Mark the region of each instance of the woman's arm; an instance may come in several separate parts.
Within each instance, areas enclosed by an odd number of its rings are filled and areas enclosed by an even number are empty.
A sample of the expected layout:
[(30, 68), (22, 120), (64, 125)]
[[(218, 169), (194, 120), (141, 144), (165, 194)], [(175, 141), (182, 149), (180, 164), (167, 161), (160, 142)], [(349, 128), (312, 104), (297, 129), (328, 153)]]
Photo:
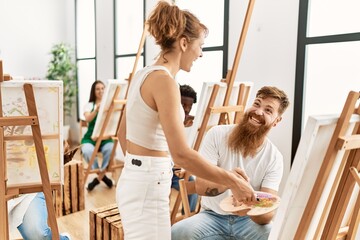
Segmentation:
[(84, 113), (85, 121), (89, 123), (90, 122), (95, 118), (98, 112), (99, 106), (101, 104), (96, 104), (94, 107), (93, 111), (85, 111)]
[(177, 83), (166, 73), (162, 71), (156, 71), (148, 76), (147, 80), (144, 83), (141, 92), (143, 98), (146, 103), (155, 110), (158, 111), (160, 120), (162, 126), (167, 140), (171, 155), (175, 163), (189, 171), (196, 176), (225, 186), (231, 189), (236, 199), (241, 200), (255, 200), (254, 192), (249, 184), (245, 180), (238, 177), (235, 174), (220, 168), (211, 164), (202, 157), (199, 153), (192, 149), (187, 145), (183, 123), (183, 119), (180, 119), (181, 102), (180, 97), (180, 91)]
[(201, 178), (197, 177), (195, 181), (196, 190), (197, 194), (201, 195), (202, 196), (209, 196), (207, 197), (215, 196), (219, 195), (229, 189), (227, 186), (220, 184), (215, 183)]
[[(221, 194), (227, 190), (230, 189), (226, 186), (221, 184), (219, 184), (200, 178), (196, 178), (195, 183), (196, 187), (196, 191), (199, 195), (212, 197), (210, 196), (216, 196)], [(240, 169), (241, 168), (237, 168), (232, 171), (232, 172), (240, 178), (243, 178), (246, 182), (250, 181), (244, 170)]]

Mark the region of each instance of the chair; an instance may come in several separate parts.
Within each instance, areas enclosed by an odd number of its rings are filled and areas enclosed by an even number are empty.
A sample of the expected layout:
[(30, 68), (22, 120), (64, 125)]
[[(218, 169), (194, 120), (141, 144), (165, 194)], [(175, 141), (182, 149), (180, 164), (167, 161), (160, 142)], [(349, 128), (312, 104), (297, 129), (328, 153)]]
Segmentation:
[(198, 213), (200, 209), (200, 205), (199, 202), (200, 196), (198, 199), (198, 203), (196, 209), (195, 207), (195, 211), (191, 212), (189, 203), (188, 199), (188, 195), (195, 194), (196, 192), (195, 181), (185, 181), (185, 179), (180, 179), (179, 182), (180, 190), (180, 194), (182, 203), (184, 210), (184, 214), (182, 219), (184, 219), (194, 215)]

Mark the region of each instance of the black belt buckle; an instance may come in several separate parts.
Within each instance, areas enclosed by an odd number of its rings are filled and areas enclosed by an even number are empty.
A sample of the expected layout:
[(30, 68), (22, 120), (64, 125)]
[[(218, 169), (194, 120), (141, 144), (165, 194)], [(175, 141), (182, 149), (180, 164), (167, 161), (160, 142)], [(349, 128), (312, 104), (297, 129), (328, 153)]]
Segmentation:
[(140, 167), (142, 164), (141, 160), (136, 159), (132, 159), (131, 163), (133, 164), (131, 165), (135, 165)]

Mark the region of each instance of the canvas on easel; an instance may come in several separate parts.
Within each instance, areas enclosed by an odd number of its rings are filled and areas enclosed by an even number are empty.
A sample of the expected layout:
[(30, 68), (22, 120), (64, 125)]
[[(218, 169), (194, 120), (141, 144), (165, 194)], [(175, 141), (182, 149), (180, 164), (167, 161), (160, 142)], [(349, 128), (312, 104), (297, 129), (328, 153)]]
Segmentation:
[[(62, 165), (63, 161), (62, 146), (62, 101), (62, 81), (56, 81), (52, 82), (46, 81), (14, 81), (0, 82), (0, 144), (1, 156), (0, 176), (1, 192), (0, 190), (1, 218), (5, 221), (1, 224), (0, 231), (1, 239), (8, 239), (9, 237), (7, 214), (7, 201), (21, 194), (40, 192), (44, 192), (48, 215), (48, 222), (53, 234), (53, 239), (59, 239), (59, 235), (57, 225), (51, 190), (60, 190), (60, 186), (62, 181)], [(50, 99), (53, 104), (48, 104)], [(47, 98), (47, 102), (42, 100)]]
[[(114, 146), (110, 158), (109, 166), (106, 168), (111, 172), (115, 167), (114, 160), (115, 152), (118, 145), (117, 134), (118, 127), (122, 112), (126, 103), (125, 97), (127, 90), (128, 86), (128, 82), (124, 80), (117, 80), (111, 79), (107, 81), (106, 86), (104, 92), (103, 99), (100, 105), (99, 111), (92, 136), (92, 140), (96, 141), (94, 151), (89, 161), (88, 166), (85, 170), (84, 183), (86, 183), (86, 180), (89, 173), (93, 173), (95, 172), (99, 173), (99, 169), (93, 169), (91, 171), (89, 166), (92, 166), (94, 162), (102, 140), (112, 138), (114, 141)], [(118, 166), (121, 167), (122, 165)]]
[[(113, 97), (115, 93), (118, 85), (120, 87), (120, 91), (116, 97), (115, 100), (120, 102), (125, 99), (125, 95), (127, 90), (128, 82), (124, 80), (108, 79), (105, 84), (106, 85), (103, 96), (103, 101), (101, 102), (97, 117), (92, 136), (92, 139), (97, 139), (100, 135), (101, 129), (104, 124), (107, 113), (112, 103)], [(117, 111), (120, 109), (115, 109), (111, 117), (108, 121), (107, 126), (104, 131), (104, 136), (115, 136), (117, 131), (118, 123), (121, 113), (121, 111)], [(120, 107), (125, 103), (119, 103)]]
[[(359, 190), (349, 172), (351, 167), (359, 168), (359, 151), (360, 145), (359, 134), (360, 118), (359, 106), (356, 110), (356, 103), (359, 98), (359, 93), (350, 92), (341, 115), (332, 115), (310, 116), (298, 147), (295, 157), (294, 162), (284, 189), (280, 206), (276, 214), (269, 239), (336, 239), (341, 236), (349, 235), (347, 239), (355, 239), (356, 233), (351, 233), (347, 231), (349, 224), (358, 227), (358, 220), (351, 220), (351, 216), (360, 218), (356, 212), (355, 201), (359, 202)], [(325, 226), (332, 226), (331, 228)]]
[[(232, 69), (228, 70), (226, 77), (223, 82), (213, 83), (214, 82), (204, 83), (203, 85), (197, 110), (196, 117), (194, 121), (195, 125), (189, 130), (187, 130), (187, 137), (189, 145), (192, 146), (195, 150), (199, 149), (204, 133), (208, 130), (208, 126), (215, 125), (213, 119), (217, 119), (217, 124), (223, 124), (238, 123), (241, 116), (241, 112), (245, 109), (253, 83), (249, 82), (239, 83), (239, 85), (235, 84), (235, 79), (242, 52), (245, 42), (247, 33), (250, 23), (251, 17), (255, 2), (254, 0), (249, 0), (243, 24), (234, 59)], [(239, 89), (237, 93), (235, 89)], [(220, 114), (219, 117), (215, 115)]]
[[(3, 82), (1, 86), (2, 90), (2, 109), (4, 117), (25, 116), (29, 115), (23, 88), (24, 83), (29, 83), (33, 86), (39, 121), (43, 138), (45, 154), (48, 167), (49, 176), (51, 183), (63, 183), (62, 175), (63, 165), (62, 159), (63, 157), (62, 130), (63, 124), (62, 109), (59, 108), (62, 97), (61, 83), (58, 81), (51, 81), (41, 80), (28, 82), (12, 80), (11, 81)], [(37, 184), (41, 182), (34, 142), (31, 136), (32, 131), (30, 126), (6, 126), (4, 129), (4, 136), (7, 141), (6, 146), (7, 172), (9, 177), (7, 185), (10, 187), (14, 185), (31, 184)]]
[[(202, 135), (200, 140), (199, 137), (199, 131), (201, 128), (202, 124), (207, 125), (202, 128), (206, 131), (211, 127), (219, 124), (219, 117), (220, 119), (221, 110), (226, 110), (226, 108), (223, 108), (223, 103), (227, 89), (227, 84), (222, 82), (204, 82), (201, 92), (194, 121), (192, 126), (186, 129), (187, 137), (188, 144), (197, 150), (199, 146), (195, 147), (196, 142), (200, 143), (204, 133), (203, 131)], [(230, 122), (233, 123), (235, 119), (235, 111), (244, 111), (245, 106), (248, 100), (249, 95), (253, 84), (252, 82), (235, 82), (232, 87), (232, 89), (228, 104), (230, 106), (228, 110), (230, 114), (229, 117), (232, 121)], [(241, 87), (246, 87), (246, 94), (244, 102), (238, 104), (239, 91)], [(213, 95), (214, 88), (218, 88), (217, 92)], [(209, 117), (208, 118), (204, 124), (203, 121), (205, 117)], [(216, 112), (218, 108), (220, 112)], [(208, 114), (207, 111), (211, 111)]]

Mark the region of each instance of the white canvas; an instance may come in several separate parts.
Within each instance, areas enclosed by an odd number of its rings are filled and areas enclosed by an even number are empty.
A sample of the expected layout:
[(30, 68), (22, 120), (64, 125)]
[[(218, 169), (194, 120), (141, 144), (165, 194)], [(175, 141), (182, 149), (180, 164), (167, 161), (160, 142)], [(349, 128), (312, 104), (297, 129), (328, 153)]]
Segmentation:
[[(91, 138), (95, 139), (99, 137), (100, 133), (106, 117), (107, 111), (110, 106), (115, 92), (117, 87), (120, 86), (120, 92), (116, 99), (119, 100), (124, 100), (125, 96), (128, 85), (128, 81), (124, 80), (109, 79), (106, 83), (106, 87), (105, 88), (103, 97), (100, 106), (93, 133)], [(121, 112), (122, 111), (114, 111), (111, 116), (108, 124), (105, 130), (104, 136), (115, 136), (117, 129)], [(116, 108), (117, 108), (122, 106), (116, 103)]]
[[(62, 108), (63, 104), (63, 88), (62, 81), (36, 80), (28, 81), (13, 80), (1, 82), (2, 103), (3, 117), (24, 116), (28, 116), (28, 111), (23, 86), (26, 83), (32, 84), (43, 142), (50, 181), (52, 183), (63, 183), (63, 112)], [(8, 181), (7, 186), (27, 184), (40, 184), (41, 180), (35, 148), (33, 140), (28, 137), (32, 135), (31, 126), (4, 126), (4, 134), (6, 146), (6, 165)], [(12, 140), (15, 136), (18, 140)]]
[[(220, 87), (214, 103), (214, 107), (222, 106), (226, 92), (227, 83), (221, 82), (204, 82), (201, 91), (195, 116), (193, 123), (191, 127), (186, 128), (186, 135), (188, 143), (192, 148), (195, 142), (197, 135), (205, 114), (213, 88), (217, 83)], [(233, 88), (230, 96), (229, 105), (236, 105), (239, 89), (240, 84), (244, 84), (251, 87), (250, 92), (253, 85), (253, 82), (234, 82)], [(208, 126), (213, 126), (218, 124), (220, 114), (211, 114), (209, 119)], [(234, 114), (230, 114), (233, 120)]]
[[(269, 239), (274, 240), (284, 240), (293, 239), (296, 232), (310, 195), (319, 171), (338, 120), (338, 115), (323, 115), (319, 116), (310, 116), (308, 120), (303, 134), (301, 138), (288, 179), (281, 197), (281, 202), (273, 222), (273, 227), (270, 234)], [(328, 178), (313, 217), (305, 239), (314, 239), (314, 235), (324, 207), (325, 205), (345, 151), (343, 150), (338, 152), (335, 159), (334, 164)], [(350, 125), (346, 134), (350, 135), (353, 128), (356, 122), (360, 122), (359, 116), (353, 116), (350, 121)]]

